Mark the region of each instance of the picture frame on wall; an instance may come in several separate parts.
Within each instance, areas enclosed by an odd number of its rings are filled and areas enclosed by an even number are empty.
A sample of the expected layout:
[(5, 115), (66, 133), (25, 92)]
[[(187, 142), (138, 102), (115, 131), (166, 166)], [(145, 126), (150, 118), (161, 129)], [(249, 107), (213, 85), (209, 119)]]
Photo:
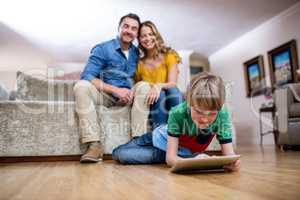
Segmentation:
[(252, 97), (260, 95), (265, 93), (266, 89), (265, 75), (263, 58), (262, 54), (258, 56), (253, 58), (245, 62), (244, 63), (244, 75), (246, 90), (246, 97)]
[(292, 40), (280, 46), (273, 49), (268, 52), (269, 68), (270, 74), (270, 78), (272, 90), (273, 90), (286, 84), (291, 83), (297, 82), (300, 80), (299, 79), (296, 72), (299, 67), (298, 64), (298, 58), (297, 51), (296, 40)]

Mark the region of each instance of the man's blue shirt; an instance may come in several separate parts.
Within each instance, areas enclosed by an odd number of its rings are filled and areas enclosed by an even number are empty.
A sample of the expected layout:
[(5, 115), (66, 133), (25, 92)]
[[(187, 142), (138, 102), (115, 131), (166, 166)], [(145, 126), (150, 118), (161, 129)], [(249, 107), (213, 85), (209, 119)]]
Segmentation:
[(137, 63), (138, 57), (138, 52), (137, 48), (133, 45), (130, 46), (128, 60), (122, 51), (120, 45), (119, 38), (118, 38), (96, 45), (91, 51), (91, 53), (84, 70), (81, 74), (80, 80), (86, 80), (90, 81), (96, 78), (100, 79), (106, 83), (119, 87), (131, 88), (133, 85), (133, 78), (135, 71)]

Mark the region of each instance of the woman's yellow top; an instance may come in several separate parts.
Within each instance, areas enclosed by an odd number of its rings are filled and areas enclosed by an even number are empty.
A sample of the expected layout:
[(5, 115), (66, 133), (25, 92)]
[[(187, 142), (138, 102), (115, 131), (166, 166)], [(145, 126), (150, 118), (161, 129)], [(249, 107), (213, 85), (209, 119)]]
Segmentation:
[(164, 56), (163, 60), (159, 65), (152, 68), (146, 66), (141, 63), (140, 61), (138, 62), (135, 74), (135, 80), (136, 82), (141, 81), (145, 81), (151, 83), (149, 84), (166, 83), (168, 80), (168, 74), (174, 65), (179, 63), (180, 62), (180, 58), (176, 52), (167, 52)]

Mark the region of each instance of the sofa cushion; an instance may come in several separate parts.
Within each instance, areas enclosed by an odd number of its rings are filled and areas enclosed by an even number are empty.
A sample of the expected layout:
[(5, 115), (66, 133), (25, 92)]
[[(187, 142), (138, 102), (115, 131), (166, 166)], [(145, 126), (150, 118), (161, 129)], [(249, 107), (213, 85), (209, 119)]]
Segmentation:
[(74, 102), (66, 102), (26, 101), (1, 101), (0, 106), (0, 157), (21, 156), (38, 156), (71, 155), (77, 155), (82, 153), (79, 143), (79, 132), (77, 120), (74, 110), (75, 110)]
[[(35, 101), (0, 101), (0, 157), (23, 156), (43, 156), (66, 155), (77, 155), (85, 152), (86, 145), (80, 145), (80, 134), (78, 126), (78, 119), (75, 110), (75, 102), (57, 102)], [(130, 116), (129, 107), (117, 107), (107, 108), (103, 106), (96, 106), (96, 110), (99, 116), (101, 129), (105, 134), (104, 145), (105, 153), (110, 155), (115, 147), (130, 140)]]
[(9, 94), (7, 90), (4, 86), (3, 83), (2, 85), (0, 81), (0, 101), (4, 101), (9, 99)]
[(16, 96), (17, 100), (41, 101), (74, 101), (73, 87), (76, 81), (74, 80), (63, 80), (65, 81), (59, 80), (47, 79), (37, 78), (22, 72), (17, 72), (17, 94)]

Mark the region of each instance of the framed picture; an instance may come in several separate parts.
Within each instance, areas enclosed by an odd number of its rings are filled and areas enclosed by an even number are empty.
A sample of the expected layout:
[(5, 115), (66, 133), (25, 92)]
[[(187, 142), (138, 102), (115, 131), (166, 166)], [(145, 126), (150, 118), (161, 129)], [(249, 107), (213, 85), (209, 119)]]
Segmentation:
[(296, 42), (295, 40), (292, 40), (268, 52), (269, 68), (270, 72), (271, 84), (272, 90), (276, 89), (276, 88), (286, 84), (291, 83), (298, 82), (299, 80), (297, 76), (296, 71), (298, 68), (298, 60)]
[(247, 97), (251, 97), (259, 95), (264, 93), (266, 89), (265, 76), (263, 58), (262, 54), (258, 56), (249, 60), (244, 63), (244, 74), (246, 89), (246, 95)]

